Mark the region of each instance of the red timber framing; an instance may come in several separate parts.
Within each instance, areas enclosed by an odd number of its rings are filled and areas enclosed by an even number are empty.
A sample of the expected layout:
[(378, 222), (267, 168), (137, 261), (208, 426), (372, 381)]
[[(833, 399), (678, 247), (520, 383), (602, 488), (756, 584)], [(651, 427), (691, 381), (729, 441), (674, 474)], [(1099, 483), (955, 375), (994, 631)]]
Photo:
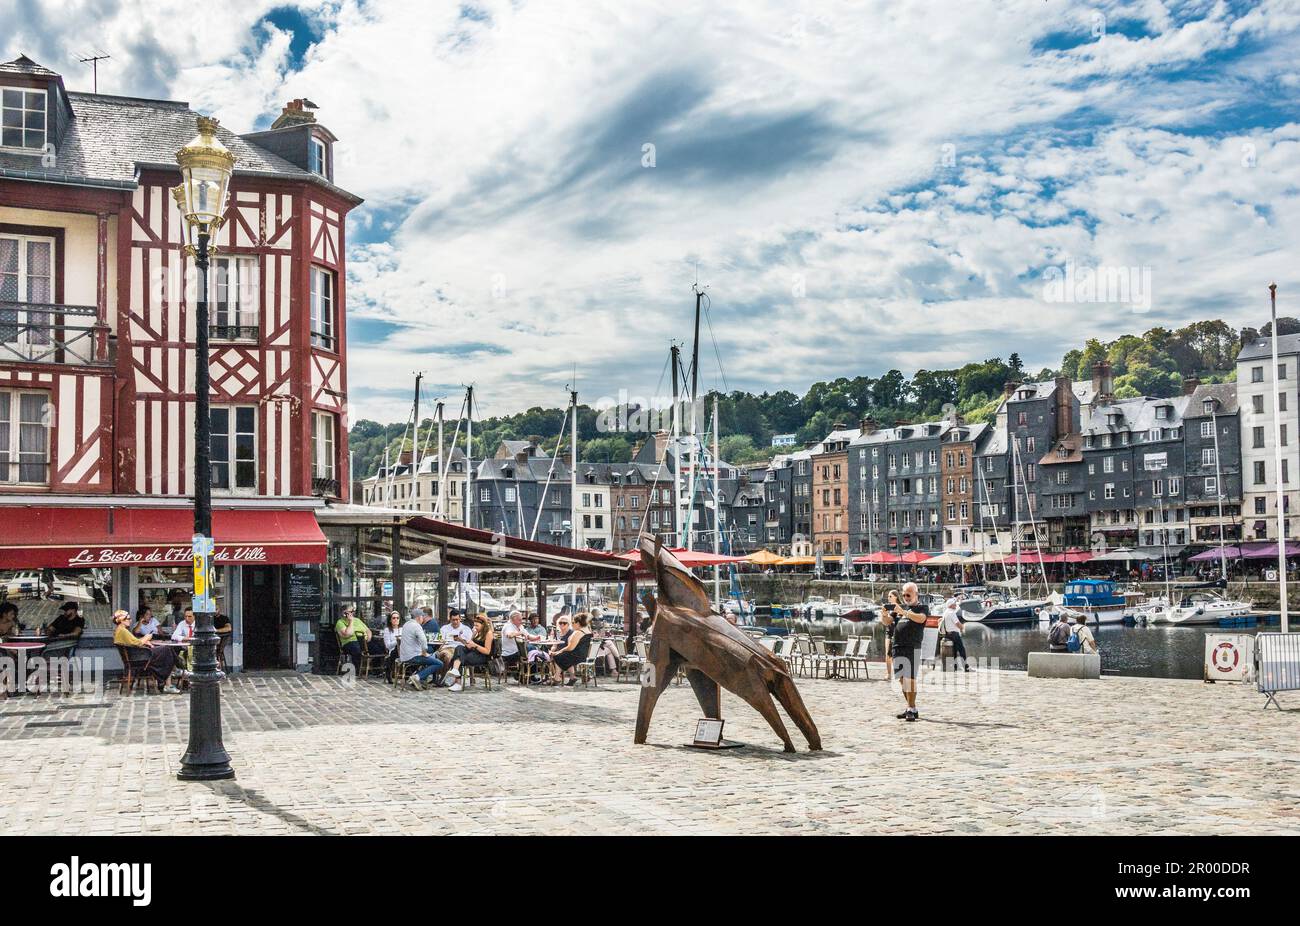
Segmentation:
[(29, 209), (41, 214), (30, 223), (0, 223), (0, 233), (47, 238), (53, 240), (53, 303), (65, 306), (68, 269), (67, 228), (39, 223), (52, 221), (51, 212), (95, 216), (94, 318), (85, 317), (86, 332), (66, 351), (57, 351), (55, 356), (74, 354), (84, 362), (30, 362), (0, 355), (0, 388), (48, 393), (47, 418), (50, 426), (48, 479), (44, 485), (0, 485), (0, 496), (35, 492), (103, 494), (114, 492), (113, 439), (113, 369), (109, 361), (108, 301), (110, 220), (126, 197), (125, 191), (40, 185), (0, 179), (0, 205), (15, 210)]
[[(257, 411), (257, 485), (247, 493), (265, 496), (303, 496), (311, 494), (311, 410), (320, 409), (336, 413), (335, 468), (342, 497), (347, 498), (346, 386), (341, 355), (312, 349), (310, 331), (310, 268), (313, 262), (329, 268), (341, 283), (343, 275), (343, 223), (349, 204), (312, 185), (235, 176), (225, 223), (216, 239), (219, 257), (251, 258), (256, 272), (256, 331), (243, 338), (211, 341), (209, 363), (214, 406), (251, 406)], [(118, 292), (117, 337), (120, 492), (156, 495), (183, 495), (192, 493), (193, 375), (193, 306), (197, 285), (197, 272), (181, 250), (180, 216), (169, 193), (179, 175), (146, 170), (118, 221)], [(310, 246), (311, 217), (317, 212), (328, 219), (335, 248), (324, 258)], [(335, 331), (341, 333), (345, 311), (341, 284), (335, 294)]]
[[(51, 417), (49, 486), (0, 486), (0, 494), (48, 492), (185, 496), (193, 492), (193, 311), (198, 276), (182, 249), (180, 218), (169, 189), (180, 181), (178, 171), (144, 170), (135, 189), (68, 186), (0, 180), (0, 205), (11, 209), (93, 216), (94, 254), (93, 283), (95, 364), (0, 361), (0, 386), (50, 392)], [(312, 411), (335, 414), (334, 468), (341, 499), (348, 497), (345, 350), (345, 219), (354, 202), (314, 183), (243, 176), (236, 169), (225, 223), (216, 241), (220, 257), (251, 258), (256, 269), (256, 330), (244, 338), (210, 341), (210, 370), (214, 406), (250, 406), (256, 409), (257, 483), (246, 494), (277, 497), (312, 495)], [(311, 267), (327, 269), (335, 276), (333, 350), (311, 345)], [(62, 304), (68, 267), (63, 228), (39, 227), (35, 218), (30, 225), (10, 225), (8, 233), (41, 235), (55, 239), (55, 302)], [(84, 247), (76, 271), (88, 274)]]

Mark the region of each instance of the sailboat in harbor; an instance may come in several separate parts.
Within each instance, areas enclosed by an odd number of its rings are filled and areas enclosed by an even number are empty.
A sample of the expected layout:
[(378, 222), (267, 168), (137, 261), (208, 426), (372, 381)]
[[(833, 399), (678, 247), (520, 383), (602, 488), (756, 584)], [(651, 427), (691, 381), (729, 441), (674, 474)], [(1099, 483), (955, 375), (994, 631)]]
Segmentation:
[[(1042, 598), (1022, 594), (1023, 574), (1019, 569), (1015, 576), (1010, 575), (1003, 560), (1004, 581), (985, 581), (992, 588), (969, 595), (959, 603), (963, 619), (987, 626), (1001, 626), (1031, 624), (1039, 621), (1041, 615), (1054, 604), (1046, 596), (1046, 585)], [(1012, 462), (1011, 476), (1014, 518), (1013, 546), (1017, 551), (1015, 561), (1019, 567), (1037, 562), (1042, 575), (1043, 561), (1038, 539), (1038, 530), (1024, 477), (1023, 464), (1020, 457), (1018, 440), (1011, 440)], [(1026, 557), (1024, 550), (1025, 540), (1024, 526), (1020, 514), (1020, 494), (1018, 488), (1023, 489), (1030, 518), (1030, 526), (1035, 556)], [(981, 482), (987, 503), (989, 490), (981, 472)], [(1029, 589), (1032, 594), (1032, 579)]]

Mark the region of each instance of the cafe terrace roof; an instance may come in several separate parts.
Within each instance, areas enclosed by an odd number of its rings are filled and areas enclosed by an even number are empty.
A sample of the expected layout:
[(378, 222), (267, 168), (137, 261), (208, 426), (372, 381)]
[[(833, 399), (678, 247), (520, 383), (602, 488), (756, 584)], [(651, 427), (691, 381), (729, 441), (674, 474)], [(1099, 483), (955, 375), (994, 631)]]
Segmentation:
[(397, 523), (403, 527), (404, 541), (413, 534), (433, 548), (405, 565), (438, 567), (445, 553), (448, 570), (464, 569), (485, 572), (532, 572), (545, 579), (619, 581), (625, 577), (632, 564), (609, 553), (593, 550), (572, 549), (471, 528), (408, 511), (376, 509), (352, 505), (328, 506), (316, 512), (321, 525), (370, 523), (379, 526)]

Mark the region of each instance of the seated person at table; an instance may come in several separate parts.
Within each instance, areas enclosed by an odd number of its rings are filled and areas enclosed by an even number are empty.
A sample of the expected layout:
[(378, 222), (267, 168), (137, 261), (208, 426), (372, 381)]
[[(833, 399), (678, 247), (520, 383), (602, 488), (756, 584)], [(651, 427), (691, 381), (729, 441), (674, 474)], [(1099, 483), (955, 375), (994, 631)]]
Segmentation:
[(408, 684), (417, 689), (422, 689), (425, 682), (434, 678), (443, 667), (443, 662), (427, 653), (427, 640), (423, 626), (430, 619), (421, 611), (416, 611), (413, 616), (402, 625), (398, 646), (398, 659), (403, 663), (418, 669), (408, 679)]
[[(76, 640), (80, 638), (85, 628), (85, 619), (79, 614), (79, 605), (73, 601), (68, 601), (61, 606), (59, 615), (44, 628), (46, 636), (48, 641), (63, 640)], [(129, 620), (129, 615), (123, 610), (122, 614)]]
[(398, 647), (400, 638), (402, 623), (400, 611), (391, 611), (386, 623), (381, 632), (382, 641), (386, 652), (390, 654)]
[(0, 604), (0, 638), (11, 636), (25, 629), (24, 625), (18, 621), (18, 607), (14, 602), (6, 601)]
[(512, 611), (502, 629), (501, 655), (505, 664), (509, 669), (517, 666), (521, 653), (525, 651), (528, 639), (528, 631), (523, 625), (523, 615), (518, 611)]
[(569, 675), (569, 686), (577, 682), (573, 672), (574, 666), (587, 659), (591, 643), (590, 618), (585, 612), (578, 612), (573, 619), (573, 629), (565, 634), (565, 645), (552, 655), (552, 673), (551, 684), (561, 684), (565, 675)]
[(540, 623), (540, 619), (536, 613), (530, 613), (528, 617), (526, 628), (528, 633), (530, 642), (534, 642), (544, 640), (547, 634), (547, 628)]
[(152, 643), (152, 634), (142, 638), (134, 636), (129, 627), (130, 615), (124, 610), (114, 611), (113, 621), (115, 625), (114, 638), (114, 645), (124, 647), (133, 669), (153, 676), (164, 693), (179, 693), (179, 690), (169, 683), (175, 662), (175, 650), (167, 646)]
[(452, 645), (469, 642), (472, 638), (472, 633), (469, 627), (464, 624), (460, 612), (453, 610), (450, 614), (448, 623), (439, 628), (439, 635), (444, 643)]
[(137, 637), (141, 637), (158, 633), (160, 628), (159, 621), (153, 616), (152, 609), (148, 606), (142, 606), (137, 609), (135, 622), (131, 629)]
[(479, 613), (474, 618), (474, 627), (469, 641), (456, 646), (450, 668), (446, 675), (454, 680), (451, 691), (460, 691), (462, 687), (460, 681), (460, 670), (461, 666), (486, 667), (492, 651), (495, 633), (490, 619), (486, 613)]
[(335, 623), (335, 629), (343, 656), (351, 661), (355, 670), (360, 671), (363, 648), (373, 635), (365, 622), (356, 617), (354, 606), (348, 606), (344, 609), (343, 616)]
[[(196, 615), (192, 609), (185, 609), (182, 617), (171, 634), (171, 641), (176, 642), (193, 642)], [(190, 650), (176, 650), (176, 663), (179, 668), (186, 669), (193, 668), (190, 664)]]

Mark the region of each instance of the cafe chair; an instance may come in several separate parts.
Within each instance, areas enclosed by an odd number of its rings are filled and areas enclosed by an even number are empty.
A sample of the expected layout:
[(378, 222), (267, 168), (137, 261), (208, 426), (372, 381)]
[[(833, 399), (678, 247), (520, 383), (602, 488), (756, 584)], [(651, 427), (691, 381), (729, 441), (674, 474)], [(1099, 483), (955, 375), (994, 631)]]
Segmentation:
[(603, 659), (603, 648), (597, 649), (594, 645), (589, 649), (587, 658), (574, 667), (577, 675), (582, 679), (583, 687), (586, 688), (589, 681), (593, 686), (598, 687), (597, 680), (597, 659)]
[(130, 647), (115, 645), (117, 651), (123, 665), (123, 674), (119, 683), (119, 693), (134, 692), (137, 683), (143, 681), (147, 693), (151, 684), (156, 693), (157, 689), (157, 679), (151, 674), (143, 672), (143, 665), (134, 665), (130, 657)]

